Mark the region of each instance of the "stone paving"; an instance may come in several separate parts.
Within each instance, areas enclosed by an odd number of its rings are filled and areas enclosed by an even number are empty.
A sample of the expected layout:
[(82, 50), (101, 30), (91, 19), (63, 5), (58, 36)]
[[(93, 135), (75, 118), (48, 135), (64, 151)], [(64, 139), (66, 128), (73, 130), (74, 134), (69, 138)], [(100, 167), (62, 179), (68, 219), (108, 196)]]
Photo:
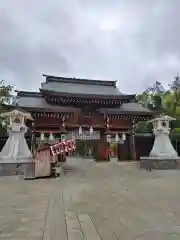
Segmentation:
[(115, 240), (119, 239), (126, 240), (173, 240), (180, 239), (180, 190), (179, 186), (180, 178), (180, 172), (175, 170), (167, 171), (155, 171), (149, 172), (139, 169), (137, 163), (117, 163), (115, 160), (110, 163), (96, 163), (90, 159), (82, 159), (70, 158), (65, 167), (65, 175), (57, 179), (44, 179), (25, 181), (17, 177), (0, 177), (0, 240), (80, 240), (84, 239), (89, 240)]

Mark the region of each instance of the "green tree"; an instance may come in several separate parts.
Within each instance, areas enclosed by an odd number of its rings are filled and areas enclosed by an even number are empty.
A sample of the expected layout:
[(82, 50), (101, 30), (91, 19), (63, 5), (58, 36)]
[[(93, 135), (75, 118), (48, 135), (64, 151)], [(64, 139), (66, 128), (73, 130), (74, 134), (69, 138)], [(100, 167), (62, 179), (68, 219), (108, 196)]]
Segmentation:
[[(139, 103), (144, 107), (149, 109), (153, 111), (165, 111), (164, 106), (164, 96), (166, 93), (166, 91), (161, 82), (157, 81), (153, 84), (153, 86), (148, 88), (142, 93), (137, 95), (136, 98)], [(152, 133), (152, 126), (150, 123), (146, 122), (138, 122), (137, 126), (136, 127), (136, 132), (143, 133)]]
[(136, 95), (136, 99), (138, 103), (142, 105), (143, 107), (147, 108), (149, 103), (149, 94), (148, 94), (144, 91), (145, 92)]
[(146, 90), (146, 91), (149, 95), (149, 101), (148, 108), (152, 110), (163, 110), (163, 96), (166, 91), (161, 82), (157, 81), (153, 84), (154, 85)]
[(166, 91), (163, 86), (161, 82), (157, 81), (153, 84), (153, 86), (152, 87), (148, 87), (143, 93), (137, 95), (136, 98), (137, 100), (143, 107), (148, 108), (151, 110), (163, 110), (163, 95), (164, 95)]
[(10, 85), (6, 85), (2, 79), (0, 82), (0, 136), (2, 136), (6, 134), (6, 130), (2, 125), (3, 120), (4, 122), (3, 114), (5, 110), (5, 106), (10, 104), (11, 102), (12, 97), (12, 93), (13, 87)]
[(171, 110), (171, 115), (174, 116), (179, 115), (180, 99), (180, 77), (178, 74), (169, 86), (170, 86), (170, 87), (169, 91), (166, 97), (166, 103), (169, 109), (170, 108)]
[(6, 85), (4, 82), (4, 80), (1, 80), (0, 83), (0, 105), (2, 106), (4, 104), (8, 104), (10, 103), (12, 98), (12, 93), (11, 95), (13, 88), (14, 87), (10, 85)]
[[(176, 118), (177, 120), (172, 122), (172, 136), (178, 136), (179, 138), (180, 132), (180, 76), (178, 75), (177, 75), (169, 86), (169, 90), (165, 90), (163, 86), (160, 82), (156, 81), (156, 82), (152, 87), (148, 88), (142, 93), (137, 95), (136, 98), (139, 103), (143, 106), (148, 108), (153, 111), (160, 110), (165, 113), (171, 116)], [(150, 125), (146, 122), (140, 122), (137, 124), (136, 131), (139, 132), (151, 132)]]

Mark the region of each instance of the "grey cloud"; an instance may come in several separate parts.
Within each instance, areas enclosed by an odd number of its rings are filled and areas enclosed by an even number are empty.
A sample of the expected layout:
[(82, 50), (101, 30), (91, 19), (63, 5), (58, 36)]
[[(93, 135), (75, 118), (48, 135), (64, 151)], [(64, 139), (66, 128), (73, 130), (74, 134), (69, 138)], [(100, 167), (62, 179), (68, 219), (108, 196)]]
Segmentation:
[(34, 90), (38, 89), (42, 80), (41, 72), (66, 76), (71, 76), (119, 80), (118, 85), (121, 91), (128, 92), (135, 92), (140, 91), (157, 80), (161, 81), (167, 84), (177, 72), (180, 72), (179, 66), (180, 60), (180, 35), (178, 30), (180, 22), (180, 18), (179, 14), (180, 4), (179, 0), (124, 0), (120, 1), (116, 0), (68, 0), (64, 1), (36, 0), (27, 1), (21, 0), (12, 1), (8, 0), (1, 0), (0, 5), (0, 66), (1, 78), (10, 83), (14, 84), (19, 88)]

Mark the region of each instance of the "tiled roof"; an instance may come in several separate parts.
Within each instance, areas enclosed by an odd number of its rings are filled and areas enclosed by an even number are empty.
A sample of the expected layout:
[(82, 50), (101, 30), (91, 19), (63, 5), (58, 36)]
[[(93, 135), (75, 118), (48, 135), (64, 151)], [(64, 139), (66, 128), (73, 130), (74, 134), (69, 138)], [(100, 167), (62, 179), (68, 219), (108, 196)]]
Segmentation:
[(104, 113), (113, 114), (121, 114), (119, 113), (124, 114), (131, 113), (142, 114), (146, 114), (144, 115), (148, 114), (148, 115), (153, 113), (150, 110), (143, 107), (139, 104), (135, 102), (128, 102), (130, 103), (126, 103), (122, 104), (119, 108), (103, 109), (100, 109), (100, 112)]
[(32, 92), (34, 93), (28, 92), (19, 92), (17, 95), (17, 103), (16, 103), (19, 108), (29, 109), (33, 109), (33, 111), (37, 111), (56, 112), (72, 112), (76, 109), (75, 108), (71, 107), (65, 107), (48, 104), (44, 98), (41, 94), (37, 92), (38, 93)]
[(75, 83), (82, 83), (90, 85), (97, 85), (112, 86), (116, 86), (116, 81), (102, 80), (97, 80), (87, 79), (71, 77), (62, 77), (47, 75), (44, 74), (42, 75), (46, 77), (46, 82), (58, 82)]
[(126, 95), (122, 93), (116, 88), (116, 81), (111, 81), (91, 80), (88, 79), (70, 78), (59, 77), (44, 75), (46, 78), (46, 82), (45, 82), (41, 84), (41, 88), (44, 90), (53, 91), (51, 92), (78, 94), (83, 94), (102, 95), (106, 95), (104, 96), (112, 95), (117, 96), (122, 95)]
[(148, 109), (143, 107), (139, 104), (135, 102), (128, 102), (130, 103), (125, 103), (121, 105), (120, 109), (125, 111), (129, 111), (142, 112), (152, 112)]
[[(17, 101), (16, 103), (17, 107), (22, 109), (34, 111), (55, 112), (63, 112), (65, 113), (72, 112), (76, 111), (76, 108), (69, 106), (59, 106), (47, 103), (46, 100), (41, 93), (37, 92), (29, 92), (21, 91), (17, 93)], [(119, 108), (109, 108), (111, 109), (103, 108), (102, 108), (98, 110), (102, 113), (115, 114), (126, 114), (130, 113), (143, 114), (152, 114), (152, 112), (148, 109), (144, 108), (139, 104), (135, 102), (128, 102), (130, 103), (126, 103), (122, 104)]]

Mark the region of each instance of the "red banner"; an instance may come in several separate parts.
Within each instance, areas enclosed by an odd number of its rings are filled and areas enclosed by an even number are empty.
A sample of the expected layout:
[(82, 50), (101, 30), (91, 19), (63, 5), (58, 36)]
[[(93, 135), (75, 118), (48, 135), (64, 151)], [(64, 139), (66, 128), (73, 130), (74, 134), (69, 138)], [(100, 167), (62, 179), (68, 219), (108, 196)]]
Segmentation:
[(76, 144), (75, 139), (71, 139), (73, 140), (65, 140), (55, 144), (51, 146), (50, 145), (51, 152), (53, 156), (61, 154), (67, 152), (65, 153), (70, 152), (74, 152), (76, 149)]

